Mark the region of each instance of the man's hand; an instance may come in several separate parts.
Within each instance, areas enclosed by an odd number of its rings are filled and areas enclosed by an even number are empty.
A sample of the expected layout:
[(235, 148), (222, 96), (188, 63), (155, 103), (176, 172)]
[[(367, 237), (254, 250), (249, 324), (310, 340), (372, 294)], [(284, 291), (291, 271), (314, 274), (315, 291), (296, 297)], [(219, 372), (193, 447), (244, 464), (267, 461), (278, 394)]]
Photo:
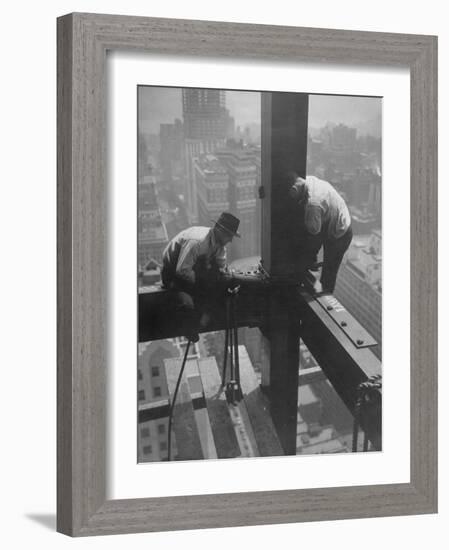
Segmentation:
[(233, 275), (233, 273), (226, 268), (220, 270), (219, 281), (224, 287), (228, 289), (232, 289), (238, 286), (239, 283)]

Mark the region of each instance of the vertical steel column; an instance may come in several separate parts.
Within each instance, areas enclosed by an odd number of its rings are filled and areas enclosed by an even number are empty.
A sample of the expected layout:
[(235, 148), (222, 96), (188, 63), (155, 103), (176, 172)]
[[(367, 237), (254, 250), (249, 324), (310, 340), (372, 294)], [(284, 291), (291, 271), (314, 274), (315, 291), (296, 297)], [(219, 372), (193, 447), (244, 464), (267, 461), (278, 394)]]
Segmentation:
[[(293, 275), (297, 270), (298, 245), (302, 237), (302, 226), (297, 205), (289, 198), (289, 173), (293, 171), (304, 178), (306, 174), (308, 110), (308, 94), (272, 92), (262, 94), (262, 182), (264, 198), (262, 202), (262, 257), (265, 269), (273, 276)], [(269, 386), (272, 416), (285, 454), (296, 454), (297, 399), (299, 356), (299, 328), (298, 313), (295, 309), (295, 301), (288, 288), (278, 288), (271, 293), (269, 308), (269, 320), (266, 333), (270, 346), (270, 357), (269, 372), (262, 372), (262, 381)]]

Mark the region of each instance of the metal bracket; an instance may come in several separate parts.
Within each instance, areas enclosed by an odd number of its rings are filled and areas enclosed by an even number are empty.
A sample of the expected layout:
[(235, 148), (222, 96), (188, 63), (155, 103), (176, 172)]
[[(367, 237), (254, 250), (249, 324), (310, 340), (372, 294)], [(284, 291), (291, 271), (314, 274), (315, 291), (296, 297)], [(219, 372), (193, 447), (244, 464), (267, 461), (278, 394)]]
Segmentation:
[(353, 343), (358, 348), (372, 347), (378, 344), (376, 340), (362, 327), (344, 307), (333, 295), (321, 295), (314, 298)]

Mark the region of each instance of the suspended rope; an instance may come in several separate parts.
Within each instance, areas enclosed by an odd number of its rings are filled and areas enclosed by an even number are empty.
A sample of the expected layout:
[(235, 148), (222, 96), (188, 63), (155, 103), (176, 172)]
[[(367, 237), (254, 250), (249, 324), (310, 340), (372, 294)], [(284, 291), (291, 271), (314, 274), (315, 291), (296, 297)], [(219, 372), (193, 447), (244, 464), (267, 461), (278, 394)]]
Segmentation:
[[(227, 289), (226, 306), (226, 317), (225, 340), (224, 354), (222, 376), (222, 387), (226, 387), (226, 396), (229, 402), (234, 403), (241, 399), (240, 375), (238, 345), (238, 331), (235, 312), (235, 298), (239, 291), (239, 286)], [(226, 384), (226, 379), (228, 356), (230, 365), (229, 380)]]

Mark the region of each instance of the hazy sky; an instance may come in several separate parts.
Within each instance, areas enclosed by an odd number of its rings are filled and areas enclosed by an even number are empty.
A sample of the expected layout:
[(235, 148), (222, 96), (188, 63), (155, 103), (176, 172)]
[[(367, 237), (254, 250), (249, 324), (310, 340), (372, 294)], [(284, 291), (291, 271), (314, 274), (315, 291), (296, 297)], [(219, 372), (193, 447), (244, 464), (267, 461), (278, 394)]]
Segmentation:
[[(162, 123), (171, 123), (177, 118), (182, 119), (182, 99), (181, 88), (149, 87), (139, 87), (140, 122), (142, 130), (151, 133), (159, 133), (159, 125)], [(226, 105), (234, 119), (236, 125), (244, 126), (250, 123), (260, 123), (260, 93), (256, 92), (248, 92), (226, 91)]]
[[(342, 123), (352, 126), (358, 126), (362, 127), (369, 122), (369, 128), (379, 136), (381, 131), (381, 99), (364, 97), (311, 95), (309, 99), (309, 126), (316, 128), (324, 126), (327, 122)], [(182, 109), (181, 88), (170, 88), (145, 86), (139, 88), (140, 122), (140, 129), (145, 132), (154, 133), (159, 133), (159, 124), (164, 123), (171, 123), (177, 118), (182, 119)], [(260, 123), (260, 92), (248, 92), (226, 91), (226, 104), (237, 125), (244, 126), (250, 123)]]
[(381, 109), (381, 98), (348, 96), (316, 95), (309, 95), (309, 127), (319, 128), (325, 126), (326, 122), (343, 123), (349, 126), (355, 126), (361, 123), (374, 120), (378, 120), (380, 125)]

